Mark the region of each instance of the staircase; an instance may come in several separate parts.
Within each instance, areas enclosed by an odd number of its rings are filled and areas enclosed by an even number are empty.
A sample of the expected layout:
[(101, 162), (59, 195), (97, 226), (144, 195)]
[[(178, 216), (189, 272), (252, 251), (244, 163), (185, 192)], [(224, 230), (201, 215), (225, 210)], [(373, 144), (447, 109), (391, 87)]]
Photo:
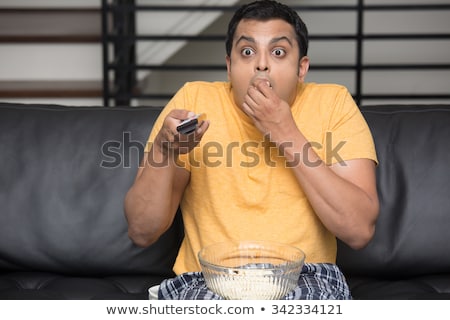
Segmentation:
[[(38, 102), (43, 100), (47, 102), (96, 105), (101, 104), (103, 92), (102, 88), (101, 33), (101, 10), (99, 1), (90, 1), (93, 5), (72, 7), (37, 6), (33, 3), (28, 6), (7, 7), (1, 4), (0, 11), (0, 100), (5, 101)], [(21, 1), (15, 0), (13, 5), (20, 5)]]
[[(26, 0), (2, 0), (0, 4), (0, 100), (4, 101), (32, 103), (37, 102), (79, 105), (120, 105), (136, 104), (136, 98), (132, 102), (128, 97), (124, 99), (116, 98), (121, 95), (133, 93), (138, 94), (140, 82), (144, 82), (150, 70), (134, 72), (131, 76), (136, 78), (131, 80), (116, 70), (120, 63), (133, 64), (135, 58), (140, 64), (161, 65), (181, 48), (187, 41), (137, 41), (123, 61), (124, 43), (115, 44), (113, 39), (102, 42), (104, 34), (108, 40), (113, 35), (125, 35), (117, 32), (123, 17), (123, 11), (119, 9), (120, 15), (114, 15), (114, 8), (123, 5), (134, 5), (135, 0), (45, 0), (38, 1)], [(204, 12), (184, 10), (176, 12), (143, 10), (138, 13), (133, 11), (135, 28), (134, 32), (141, 34), (155, 34), (168, 35), (175, 34), (196, 35), (216, 19), (222, 12), (208, 11)], [(150, 4), (154, 6), (207, 5), (232, 5), (238, 0), (175, 0), (151, 0)], [(102, 28), (102, 8), (107, 7), (106, 32)]]

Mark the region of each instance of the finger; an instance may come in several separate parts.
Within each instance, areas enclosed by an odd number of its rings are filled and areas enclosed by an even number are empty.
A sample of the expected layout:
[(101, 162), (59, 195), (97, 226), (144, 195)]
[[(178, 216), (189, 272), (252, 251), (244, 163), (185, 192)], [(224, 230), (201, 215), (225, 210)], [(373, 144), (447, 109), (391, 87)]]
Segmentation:
[(175, 142), (179, 141), (179, 135), (177, 131), (170, 128), (167, 128), (166, 132), (167, 140), (172, 143)]
[(209, 127), (210, 123), (209, 120), (203, 120), (198, 127), (195, 132), (197, 136), (201, 137), (206, 131)]
[(255, 87), (257, 86), (261, 84), (262, 84), (270, 88), (271, 87), (271, 83), (268, 79), (264, 78), (258, 78), (252, 83)]
[(242, 109), (249, 117), (254, 118), (255, 113), (254, 113), (253, 109), (249, 106), (247, 102), (244, 101), (242, 107)]
[(260, 105), (264, 102), (266, 98), (262, 92), (256, 87), (253, 87), (253, 86), (248, 89), (248, 93), (247, 94), (251, 100), (248, 101), (250, 106), (252, 107), (256, 107)]
[(258, 93), (257, 89), (253, 87), (250, 87), (247, 92), (247, 93), (244, 97), (244, 102), (251, 108), (257, 108), (258, 104), (259, 104), (258, 101), (260, 95), (261, 97), (261, 93)]
[(273, 88), (271, 84), (268, 80), (264, 79), (257, 79), (254, 83), (254, 87), (261, 93), (266, 97), (267, 97), (272, 94), (273, 94)]
[(170, 117), (181, 121), (194, 116), (195, 114), (194, 112), (184, 109), (173, 109), (173, 110), (169, 112), (168, 116)]

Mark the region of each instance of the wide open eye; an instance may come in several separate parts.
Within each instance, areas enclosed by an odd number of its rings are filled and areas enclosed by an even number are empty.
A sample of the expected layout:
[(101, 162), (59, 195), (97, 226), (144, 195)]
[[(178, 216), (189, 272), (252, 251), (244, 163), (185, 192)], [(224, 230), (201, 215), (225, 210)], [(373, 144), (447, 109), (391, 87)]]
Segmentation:
[(283, 57), (286, 53), (286, 51), (285, 50), (280, 48), (275, 48), (277, 49), (272, 50), (272, 54), (277, 57)]
[(250, 56), (254, 54), (254, 50), (250, 48), (245, 48), (241, 50), (241, 54), (244, 56)]

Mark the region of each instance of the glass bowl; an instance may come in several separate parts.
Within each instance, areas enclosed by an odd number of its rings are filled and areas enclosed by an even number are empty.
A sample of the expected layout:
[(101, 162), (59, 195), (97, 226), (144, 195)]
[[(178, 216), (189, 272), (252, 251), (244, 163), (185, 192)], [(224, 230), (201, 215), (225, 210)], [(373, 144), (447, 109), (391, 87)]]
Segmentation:
[(260, 241), (245, 241), (234, 243), (218, 243), (202, 248), (198, 254), (198, 256), (205, 282), (208, 288), (225, 299), (234, 300), (273, 300), (280, 299), (296, 287), (304, 263), (305, 255), (303, 251), (293, 246), (274, 242)]

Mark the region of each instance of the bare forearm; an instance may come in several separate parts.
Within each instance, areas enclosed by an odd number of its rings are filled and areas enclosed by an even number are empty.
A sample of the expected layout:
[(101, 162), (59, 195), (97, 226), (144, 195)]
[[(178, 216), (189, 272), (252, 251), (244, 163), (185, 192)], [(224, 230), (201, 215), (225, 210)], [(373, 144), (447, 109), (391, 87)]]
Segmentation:
[(138, 245), (147, 246), (154, 242), (169, 228), (172, 223), (181, 199), (190, 178), (189, 171), (177, 165), (176, 161), (180, 154), (188, 153), (197, 146), (209, 126), (209, 121), (202, 121), (193, 133), (185, 135), (177, 133), (177, 126), (185, 119), (191, 117), (195, 114), (184, 109), (173, 109), (167, 114), (151, 148), (145, 155), (135, 181), (125, 198), (125, 211), (129, 226), (128, 232), (131, 239)]
[(154, 242), (159, 238), (161, 234), (169, 228), (171, 224), (178, 205), (174, 191), (175, 187), (175, 176), (178, 169), (174, 163), (173, 159), (158, 152), (151, 152), (144, 159), (139, 173), (133, 185), (127, 194), (125, 200), (125, 211), (129, 226), (128, 232), (131, 239), (137, 244), (141, 246), (147, 246)]

